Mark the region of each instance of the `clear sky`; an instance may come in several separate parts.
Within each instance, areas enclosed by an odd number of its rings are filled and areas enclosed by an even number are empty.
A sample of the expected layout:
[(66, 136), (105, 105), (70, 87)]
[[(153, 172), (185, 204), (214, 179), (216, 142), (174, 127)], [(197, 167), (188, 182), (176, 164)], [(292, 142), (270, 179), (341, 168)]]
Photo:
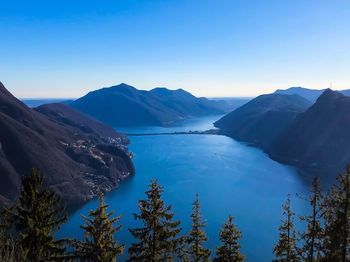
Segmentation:
[(331, 81), (336, 89), (350, 88), (350, 0), (138, 0), (58, 0), (30, 1), (0, 0), (0, 79), (17, 97), (78, 97), (91, 90), (124, 82), (141, 89), (150, 89), (157, 86), (165, 86), (171, 88), (183, 88), (199, 96), (251, 96), (293, 86), (320, 88), (328, 87)]

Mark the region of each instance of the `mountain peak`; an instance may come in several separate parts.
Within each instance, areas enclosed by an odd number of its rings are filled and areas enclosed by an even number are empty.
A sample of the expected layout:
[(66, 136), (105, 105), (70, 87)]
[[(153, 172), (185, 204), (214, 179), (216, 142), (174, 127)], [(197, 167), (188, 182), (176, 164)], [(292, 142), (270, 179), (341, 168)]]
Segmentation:
[(0, 94), (1, 96), (5, 96), (10, 98), (14, 98), (12, 94), (8, 91), (2, 83), (0, 80)]
[(107, 93), (107, 94), (116, 92), (129, 93), (136, 91), (137, 89), (134, 87), (125, 83), (122, 83), (120, 84), (108, 87), (104, 87), (90, 92), (86, 95), (96, 95), (103, 94)]
[(136, 88), (132, 86), (125, 83), (120, 83), (120, 84), (109, 87), (106, 87), (106, 89), (117, 89), (115, 88), (121, 89), (136, 90)]
[(306, 88), (300, 86), (296, 86), (294, 87), (290, 87), (286, 89), (278, 89), (274, 92), (277, 93), (278, 93), (286, 91), (296, 91), (305, 90)]
[(181, 88), (180, 88), (176, 90), (175, 91), (175, 92), (183, 94), (185, 94), (193, 96), (193, 94)]
[(192, 95), (191, 93), (183, 89), (179, 88), (175, 90), (172, 90), (165, 87), (157, 87), (149, 91), (152, 93), (164, 95), (177, 94), (181, 94)]
[(342, 94), (329, 88), (325, 89), (321, 96), (334, 95), (339, 95), (343, 96)]
[(151, 88), (150, 92), (162, 94), (167, 94), (172, 92), (173, 91), (165, 87), (157, 87), (152, 89)]
[(130, 87), (134, 88), (134, 87), (125, 83), (121, 83), (118, 85), (113, 86), (116, 87)]
[(4, 85), (0, 82), (0, 102), (1, 106), (0, 111), (5, 112), (5, 111), (9, 114), (13, 114), (11, 115), (17, 114), (19, 109), (23, 110), (27, 110), (28, 108), (19, 100), (8, 91)]
[(328, 88), (318, 97), (317, 102), (322, 103), (329, 101), (332, 101), (341, 98), (346, 97), (342, 93), (332, 90), (329, 88)]
[(332, 91), (331, 89), (311, 89), (300, 87), (290, 87), (292, 88), (284, 89), (279, 89), (275, 91), (275, 93), (286, 94), (297, 94), (307, 99), (312, 102), (315, 102), (323, 93), (328, 94), (331, 92), (335, 92), (340, 93), (347, 96), (350, 96), (350, 91), (349, 89), (336, 91)]

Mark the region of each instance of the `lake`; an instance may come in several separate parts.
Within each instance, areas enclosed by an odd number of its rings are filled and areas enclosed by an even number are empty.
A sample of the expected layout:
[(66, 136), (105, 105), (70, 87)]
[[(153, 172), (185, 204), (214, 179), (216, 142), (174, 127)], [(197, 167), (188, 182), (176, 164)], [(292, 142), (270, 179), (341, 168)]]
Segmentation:
[[(219, 243), (219, 230), (229, 214), (235, 216), (235, 223), (242, 232), (243, 237), (241, 241), (242, 251), (246, 257), (246, 261), (271, 261), (273, 247), (278, 237), (278, 228), (282, 214), (281, 206), (290, 192), (292, 196), (292, 209), (297, 213), (303, 213), (307, 208), (306, 203), (294, 195), (297, 193), (302, 194), (306, 193), (307, 189), (293, 168), (280, 164), (272, 160), (261, 150), (236, 141), (228, 137), (215, 135), (163, 135), (159, 136), (132, 136), (129, 148), (135, 155), (134, 162), (136, 169), (136, 175), (123, 181), (119, 188), (107, 194), (106, 199), (110, 209), (123, 216), (121, 220), (123, 227), (122, 231), (117, 234), (119, 241), (128, 245), (133, 239), (127, 228), (138, 226), (132, 218), (132, 213), (138, 212), (137, 201), (145, 197), (145, 192), (149, 183), (153, 179), (157, 179), (165, 189), (163, 196), (167, 204), (172, 204), (177, 219), (181, 220), (181, 225), (185, 234), (189, 229), (191, 224), (190, 216), (195, 194), (199, 194), (202, 207), (202, 214), (207, 223), (206, 231), (209, 238), (206, 246), (213, 250)], [(194, 130), (203, 131), (214, 127), (212, 123), (221, 116), (213, 116), (204, 118), (189, 120), (168, 128), (161, 127), (117, 128), (126, 133), (142, 133), (184, 131)], [(64, 225), (59, 233), (60, 236), (80, 238), (83, 233), (78, 226), (83, 222), (80, 215), (85, 214), (96, 207), (97, 201), (93, 199), (70, 216), (68, 223)], [(126, 252), (122, 259), (126, 259)]]

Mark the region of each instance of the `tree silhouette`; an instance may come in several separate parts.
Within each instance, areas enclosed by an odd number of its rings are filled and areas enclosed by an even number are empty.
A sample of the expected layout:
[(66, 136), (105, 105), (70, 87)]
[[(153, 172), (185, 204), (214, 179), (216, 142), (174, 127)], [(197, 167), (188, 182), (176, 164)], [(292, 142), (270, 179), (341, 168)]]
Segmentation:
[(161, 198), (161, 196), (163, 189), (156, 181), (152, 181), (147, 192), (146, 190), (147, 199), (138, 201), (138, 205), (140, 210), (140, 214), (134, 214), (134, 219), (142, 221), (143, 227), (139, 228), (129, 229), (131, 233), (139, 242), (132, 244), (129, 250), (130, 257), (128, 261), (149, 261), (153, 262), (158, 261), (172, 261), (178, 250), (179, 244), (181, 240), (178, 235), (181, 230), (179, 227), (180, 221), (173, 221), (174, 213), (171, 212), (171, 206), (166, 206), (164, 202)]
[(54, 234), (67, 219), (64, 207), (62, 206), (60, 198), (53, 190), (44, 186), (43, 181), (43, 177), (37, 169), (33, 169), (30, 176), (26, 176), (22, 177), (22, 188), (19, 199), (19, 203), (11, 208), (6, 210), (8, 219), (14, 226), (19, 238), (19, 243), (26, 254), (26, 261), (36, 262), (56, 260), (62, 260), (65, 256), (65, 240), (56, 240)]
[(282, 220), (282, 224), (279, 228), (279, 240), (275, 247), (273, 251), (276, 257), (274, 261), (287, 262), (295, 262), (300, 261), (296, 244), (296, 234), (293, 220), (294, 218), (294, 214), (291, 210), (291, 206), (290, 195), (288, 195), (287, 201), (282, 205), (283, 211), (283, 215), (286, 217), (285, 220)]
[(121, 225), (115, 226), (114, 224), (120, 220), (121, 216), (113, 217), (112, 218), (113, 212), (107, 212), (108, 205), (104, 202), (104, 196), (101, 194), (99, 198), (99, 204), (97, 208), (89, 212), (89, 217), (82, 216), (85, 222), (86, 223), (80, 227), (85, 231), (85, 241), (76, 241), (74, 245), (76, 249), (75, 256), (86, 261), (101, 262), (115, 262), (118, 255), (122, 254), (124, 246), (117, 243), (113, 235), (121, 229)]
[(323, 196), (320, 189), (319, 181), (317, 177), (315, 177), (312, 182), (311, 191), (311, 195), (307, 200), (311, 207), (311, 214), (306, 216), (302, 216), (299, 218), (307, 224), (306, 231), (301, 233), (300, 239), (303, 245), (300, 251), (305, 261), (311, 262), (315, 261), (319, 261), (323, 255), (323, 243), (324, 231), (321, 225), (322, 218), (323, 214), (322, 206), (323, 200)]
[(244, 260), (244, 256), (240, 253), (240, 246), (238, 242), (239, 239), (243, 237), (241, 233), (236, 227), (233, 223), (233, 217), (230, 215), (227, 220), (222, 227), (221, 231), (220, 232), (220, 238), (222, 245), (217, 248), (217, 258), (213, 261), (222, 262), (239, 262)]
[(339, 261), (344, 262), (349, 260), (349, 249), (350, 225), (349, 227), (350, 219), (350, 166), (348, 165), (345, 172), (337, 177), (337, 181), (327, 196), (324, 204), (325, 214), (325, 243), (324, 248), (326, 261)]
[(193, 205), (191, 217), (192, 221), (192, 227), (186, 239), (188, 247), (187, 246), (188, 251), (187, 251), (191, 261), (199, 262), (200, 261), (208, 261), (211, 253), (210, 250), (204, 247), (204, 243), (207, 241), (207, 237), (203, 229), (206, 225), (202, 218), (200, 210), (200, 203), (199, 198), (197, 193), (195, 201)]

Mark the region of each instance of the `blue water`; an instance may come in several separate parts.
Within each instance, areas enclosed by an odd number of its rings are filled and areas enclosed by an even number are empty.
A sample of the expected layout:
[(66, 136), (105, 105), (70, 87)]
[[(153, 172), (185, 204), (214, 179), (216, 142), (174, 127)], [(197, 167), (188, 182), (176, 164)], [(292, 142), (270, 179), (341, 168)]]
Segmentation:
[[(307, 190), (293, 168), (280, 164), (269, 159), (267, 155), (257, 148), (251, 147), (224, 136), (208, 135), (163, 135), (161, 136), (137, 136), (130, 137), (131, 141), (130, 149), (135, 155), (134, 161), (136, 169), (136, 175), (122, 182), (120, 187), (107, 195), (107, 202), (111, 209), (122, 215), (123, 230), (117, 234), (117, 238), (123, 243), (127, 244), (133, 241), (132, 237), (126, 228), (137, 226), (136, 222), (132, 218), (132, 213), (138, 212), (137, 201), (145, 197), (144, 193), (151, 179), (157, 178), (164, 189), (164, 198), (168, 204), (172, 204), (177, 219), (182, 221), (183, 234), (189, 230), (191, 205), (197, 192), (200, 196), (203, 216), (207, 223), (206, 231), (209, 238), (207, 246), (213, 249), (219, 244), (218, 236), (219, 228), (230, 213), (235, 217), (235, 222), (244, 235), (241, 242), (242, 252), (246, 255), (247, 261), (271, 261), (273, 246), (278, 236), (277, 229), (280, 223), (281, 216), (281, 205), (285, 200), (288, 193), (292, 194), (294, 211), (301, 214), (306, 208), (305, 203), (293, 196), (297, 193), (302, 194)], [(193, 130), (205, 130), (212, 127), (212, 122), (219, 117), (211, 117), (182, 122), (182, 126), (167, 128), (143, 128), (136, 129), (125, 128), (121, 130), (129, 133), (182, 131)], [(60, 235), (79, 238), (84, 233), (78, 228), (82, 221), (80, 214), (85, 214), (96, 207), (96, 201), (91, 201), (70, 216), (68, 223), (61, 230)]]
[(177, 132), (184, 131), (205, 131), (210, 129), (214, 129), (213, 122), (219, 119), (223, 115), (213, 115), (207, 117), (187, 119), (176, 123), (173, 126), (169, 127), (147, 126), (137, 127), (138, 128), (132, 127), (117, 127), (116, 129), (121, 132), (128, 134), (133, 134), (137, 133), (138, 134), (161, 133)]

